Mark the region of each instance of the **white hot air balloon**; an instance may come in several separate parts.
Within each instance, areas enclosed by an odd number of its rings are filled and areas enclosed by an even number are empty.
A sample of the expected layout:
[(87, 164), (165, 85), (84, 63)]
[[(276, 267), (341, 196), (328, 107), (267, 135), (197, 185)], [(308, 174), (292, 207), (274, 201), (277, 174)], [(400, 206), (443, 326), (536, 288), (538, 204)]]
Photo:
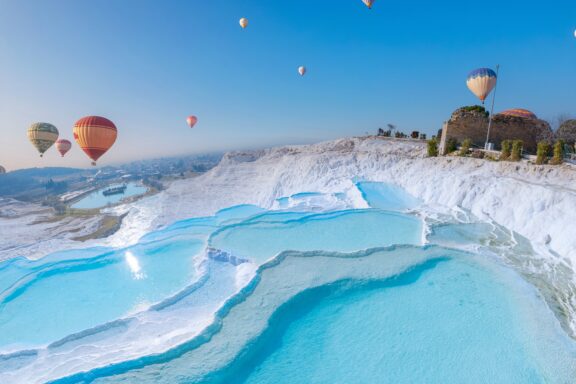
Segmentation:
[(239, 21), (240, 26), (244, 29), (245, 28), (248, 26), (248, 22), (249, 23), (247, 18), (241, 18)]
[(370, 9), (372, 8), (374, 1), (375, 0), (362, 0), (365, 5)]
[(306, 67), (302, 66), (301, 65), (298, 69), (298, 73), (302, 76), (304, 76), (305, 75), (307, 71)]

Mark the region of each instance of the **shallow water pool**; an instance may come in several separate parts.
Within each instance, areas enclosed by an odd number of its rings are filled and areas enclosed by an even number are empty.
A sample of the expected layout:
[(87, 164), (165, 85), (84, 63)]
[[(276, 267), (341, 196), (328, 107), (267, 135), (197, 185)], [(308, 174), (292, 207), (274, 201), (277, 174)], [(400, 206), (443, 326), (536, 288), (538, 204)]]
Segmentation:
[(193, 281), (195, 273), (193, 258), (203, 247), (203, 241), (193, 239), (173, 239), (168, 242), (160, 242), (137, 246), (82, 259), (55, 255), (46, 260), (21, 262), (8, 267), (4, 276), (10, 275), (12, 279), (3, 279), (3, 285), (8, 286), (0, 295), (0, 349), (13, 349), (17, 346), (28, 347), (54, 342), (66, 336), (125, 316), (143, 309), (180, 290)]
[[(536, 291), (514, 273), (484, 256), (432, 245), (423, 247), (424, 223), (416, 211), (420, 203), (395, 186), (361, 182), (357, 186), (372, 209), (340, 209), (350, 197), (307, 192), (276, 200), (279, 210), (269, 211), (249, 204), (225, 209), (210, 217), (187, 219), (146, 235), (136, 245), (121, 249), (93, 248), (54, 254), (38, 261), (16, 260), (0, 264), (0, 382), (21, 383), (273, 383), (476, 383), (493, 382), (520, 383), (569, 383), (576, 372), (576, 345), (561, 329), (558, 322)], [(436, 224), (427, 240), (446, 246), (477, 245), (502, 240), (494, 237), (489, 225)], [(100, 327), (122, 317), (122, 324)], [(329, 208), (319, 212), (321, 202), (328, 202)]]
[[(244, 369), (228, 376), (225, 382), (266, 383), (454, 383), (540, 383), (545, 382), (568, 383), (573, 374), (574, 354), (558, 353), (561, 346), (548, 343), (549, 332), (539, 333), (537, 328), (525, 325), (527, 320), (518, 315), (528, 313), (510, 304), (511, 298), (504, 285), (484, 270), (462, 261), (448, 261), (436, 265), (419, 276), (419, 271), (413, 271), (396, 280), (355, 286), (328, 286), (302, 295), (285, 307), (274, 320), (273, 327), (242, 365)], [(554, 327), (553, 323), (541, 322), (541, 326)]]
[(103, 190), (99, 190), (91, 193), (72, 205), (71, 208), (78, 209), (93, 209), (100, 208), (119, 203), (123, 199), (144, 194), (148, 189), (143, 185), (135, 183), (129, 183), (125, 185), (127, 187), (124, 193), (106, 196), (102, 194)]
[(211, 246), (228, 251), (237, 256), (259, 262), (263, 262), (286, 250), (310, 251), (318, 250), (348, 252), (395, 244), (420, 244), (422, 240), (422, 221), (416, 217), (386, 211), (374, 210), (354, 210), (322, 214), (309, 215), (297, 218), (289, 217), (280, 222), (270, 221), (271, 215), (262, 221), (255, 219), (249, 222), (225, 227), (214, 233), (210, 240)]

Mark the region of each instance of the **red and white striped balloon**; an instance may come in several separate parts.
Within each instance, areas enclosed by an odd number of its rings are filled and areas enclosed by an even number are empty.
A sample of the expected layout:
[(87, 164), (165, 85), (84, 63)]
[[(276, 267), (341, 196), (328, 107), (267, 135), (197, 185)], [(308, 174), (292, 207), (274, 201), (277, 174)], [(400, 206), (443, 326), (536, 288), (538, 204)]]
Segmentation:
[(72, 145), (73, 144), (69, 141), (64, 139), (58, 139), (55, 144), (56, 148), (63, 158), (65, 156), (67, 152), (71, 149)]

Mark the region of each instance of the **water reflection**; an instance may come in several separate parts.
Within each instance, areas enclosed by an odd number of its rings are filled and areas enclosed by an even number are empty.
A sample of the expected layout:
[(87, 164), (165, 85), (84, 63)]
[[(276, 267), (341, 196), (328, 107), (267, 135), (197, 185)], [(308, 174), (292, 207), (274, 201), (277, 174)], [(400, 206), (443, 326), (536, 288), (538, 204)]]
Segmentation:
[(134, 277), (134, 279), (139, 280), (146, 278), (146, 274), (142, 272), (142, 269), (140, 263), (138, 259), (131, 251), (127, 251), (125, 254), (125, 258), (126, 262), (132, 273)]

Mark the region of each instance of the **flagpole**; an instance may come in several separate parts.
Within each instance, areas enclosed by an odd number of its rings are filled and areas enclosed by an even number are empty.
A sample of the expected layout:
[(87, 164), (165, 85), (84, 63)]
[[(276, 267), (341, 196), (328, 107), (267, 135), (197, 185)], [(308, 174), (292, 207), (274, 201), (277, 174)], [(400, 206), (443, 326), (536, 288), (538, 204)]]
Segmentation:
[(499, 69), (500, 65), (498, 64), (496, 67), (496, 83), (492, 100), (491, 110), (490, 115), (488, 128), (486, 140), (485, 145), (485, 150), (489, 150), (489, 141), (491, 128), (492, 124), (494, 108), (496, 94), (499, 76)]

